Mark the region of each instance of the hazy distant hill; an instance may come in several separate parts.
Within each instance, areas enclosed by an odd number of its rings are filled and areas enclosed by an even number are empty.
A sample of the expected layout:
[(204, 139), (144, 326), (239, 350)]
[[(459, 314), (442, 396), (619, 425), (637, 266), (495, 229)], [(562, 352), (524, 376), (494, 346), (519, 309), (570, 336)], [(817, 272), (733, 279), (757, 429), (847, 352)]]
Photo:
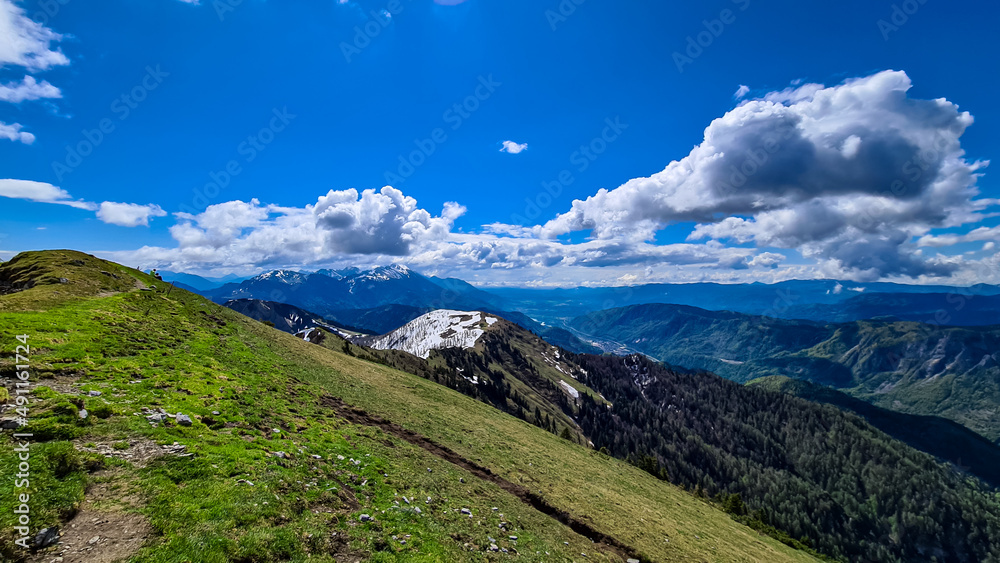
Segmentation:
[(797, 311), (809, 311), (812, 305), (830, 306), (816, 308), (823, 320), (842, 311), (849, 311), (847, 320), (859, 320), (874, 315), (907, 313), (907, 306), (893, 308), (887, 303), (873, 312), (851, 304), (842, 310), (839, 305), (869, 293), (896, 294), (901, 295), (935, 293), (944, 296), (946, 311), (955, 312), (951, 324), (959, 324), (969, 312), (956, 311), (955, 302), (967, 296), (1000, 296), (1000, 286), (980, 284), (969, 288), (942, 286), (895, 284), (883, 282), (865, 283), (831, 280), (791, 280), (772, 284), (666, 283), (647, 284), (628, 287), (584, 287), (568, 289), (491, 288), (490, 292), (504, 299), (506, 308), (522, 311), (541, 321), (557, 324), (590, 312), (639, 304), (663, 303), (693, 306), (709, 310), (730, 311), (781, 318), (813, 318)]
[(848, 322), (856, 320), (881, 318), (885, 319), (913, 321), (948, 326), (983, 326), (1000, 324), (1000, 295), (976, 295), (954, 292), (950, 293), (864, 293), (837, 304), (823, 304), (793, 305), (781, 313), (779, 317), (832, 322)]
[(996, 441), (1000, 436), (1000, 325), (988, 327), (941, 327), (905, 321), (860, 321), (839, 324), (774, 319), (737, 313), (709, 311), (679, 305), (649, 304), (602, 311), (573, 320), (572, 327), (585, 334), (595, 335), (678, 366), (709, 370), (739, 382), (771, 375), (785, 375), (843, 389), (874, 404), (909, 413), (942, 416), (960, 423)]

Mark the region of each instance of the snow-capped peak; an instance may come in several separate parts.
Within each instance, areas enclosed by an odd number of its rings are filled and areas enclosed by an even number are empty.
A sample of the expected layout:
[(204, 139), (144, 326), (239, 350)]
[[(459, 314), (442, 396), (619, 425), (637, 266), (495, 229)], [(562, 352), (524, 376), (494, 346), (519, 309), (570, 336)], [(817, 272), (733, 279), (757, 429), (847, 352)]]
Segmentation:
[(356, 278), (373, 281), (386, 281), (392, 279), (403, 279), (408, 277), (413, 273), (410, 269), (404, 265), (395, 264), (393, 265), (377, 267), (358, 275)]
[(491, 326), (499, 320), (482, 312), (472, 312), (441, 309), (427, 313), (394, 331), (375, 339), (370, 346), (376, 349), (391, 349), (402, 350), (426, 359), (432, 350), (453, 347), (472, 348), (485, 331), (485, 327)]
[(289, 270), (275, 270), (263, 273), (251, 279), (251, 281), (261, 281), (272, 280), (290, 284), (301, 283), (305, 276), (301, 273)]

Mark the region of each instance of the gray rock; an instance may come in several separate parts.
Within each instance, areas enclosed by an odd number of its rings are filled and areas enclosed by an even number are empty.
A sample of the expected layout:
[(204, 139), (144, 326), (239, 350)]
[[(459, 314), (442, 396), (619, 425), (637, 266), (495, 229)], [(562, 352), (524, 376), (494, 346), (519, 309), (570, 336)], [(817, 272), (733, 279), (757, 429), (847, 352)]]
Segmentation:
[(273, 456), (278, 458), (285, 459), (289, 456), (289, 455), (282, 451), (276, 451), (278, 452), (273, 452)]
[(360, 514), (359, 520), (362, 522), (367, 522), (374, 521), (374, 520), (370, 515), (366, 514), (362, 514), (361, 516)]
[(422, 514), (422, 510), (418, 507), (414, 507), (414, 512), (419, 515), (420, 514)]
[(179, 425), (188, 427), (192, 426), (193, 423), (191, 419), (188, 415), (180, 414), (182, 413), (176, 413), (176, 421)]
[(166, 418), (166, 415), (163, 413), (154, 413), (146, 417), (148, 421), (155, 423), (163, 422)]
[(82, 409), (78, 411), (78, 414), (79, 418), (84, 420), (88, 418), (89, 414), (87, 410), (86, 409)]
[(471, 510), (467, 508), (462, 508), (460, 512), (464, 515), (472, 515)]
[(627, 559), (627, 563), (640, 563), (640, 560), (632, 558), (628, 558), (630, 559)]
[(17, 418), (5, 418), (0, 421), (0, 429), (9, 430), (14, 430), (18, 429), (24, 425), (22, 420)]
[(281, 430), (276, 428), (274, 428), (273, 430), (272, 428), (272, 433), (277, 434), (281, 433)]
[(55, 544), (60, 539), (59, 530), (57, 527), (51, 527), (49, 528), (44, 528), (37, 533), (34, 539), (33, 544), (35, 549), (43, 549)]
[(516, 541), (518, 540), (518, 536), (512, 535), (508, 538), (512, 541)]
[(92, 390), (87, 393), (91, 397), (98, 397), (102, 395), (102, 392), (94, 390)]
[(212, 414), (216, 416), (219, 416), (221, 414), (220, 411), (212, 411)]

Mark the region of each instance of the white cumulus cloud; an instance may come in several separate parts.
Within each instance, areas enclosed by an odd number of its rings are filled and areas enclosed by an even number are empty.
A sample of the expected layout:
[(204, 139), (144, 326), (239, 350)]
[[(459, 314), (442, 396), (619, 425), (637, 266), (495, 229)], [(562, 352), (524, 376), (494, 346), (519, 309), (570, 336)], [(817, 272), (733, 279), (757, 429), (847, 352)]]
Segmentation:
[(23, 126), (19, 123), (8, 124), (4, 122), (0, 121), (0, 139), (5, 139), (29, 145), (35, 141), (35, 135), (29, 132), (23, 130)]
[(911, 81), (904, 72), (886, 71), (831, 87), (809, 83), (745, 102), (709, 125), (703, 142), (687, 156), (650, 177), (634, 179), (613, 190), (602, 190), (585, 200), (575, 200), (570, 210), (544, 225), (543, 232), (550, 237), (577, 231), (590, 231), (597, 239), (651, 241), (660, 229), (673, 222), (693, 221), (698, 223), (688, 240), (714, 240), (798, 250), (804, 257), (813, 259), (832, 275), (871, 279), (886, 276), (947, 276), (959, 266), (953, 262), (919, 254), (910, 239), (934, 229), (980, 222), (983, 209), (996, 202), (978, 199), (977, 179), (987, 162), (968, 162), (958, 140), (974, 118), (945, 99), (923, 100), (908, 97)]
[(60, 41), (62, 36), (41, 24), (30, 19), (22, 8), (12, 0), (0, 0), (0, 62), (0, 68), (9, 65), (21, 66), (33, 71), (44, 70), (57, 66), (70, 64), (68, 59), (60, 50), (52, 48), (52, 44)]
[(505, 152), (511, 154), (518, 154), (528, 149), (528, 143), (518, 143), (514, 141), (510, 140), (506, 140), (502, 142), (502, 147), (499, 152)]
[(38, 82), (33, 76), (26, 76), (19, 82), (12, 82), (4, 84), (0, 84), (0, 101), (4, 101), (12, 103), (16, 103), (41, 99), (47, 99), (62, 98), (62, 93), (58, 88), (46, 81)]

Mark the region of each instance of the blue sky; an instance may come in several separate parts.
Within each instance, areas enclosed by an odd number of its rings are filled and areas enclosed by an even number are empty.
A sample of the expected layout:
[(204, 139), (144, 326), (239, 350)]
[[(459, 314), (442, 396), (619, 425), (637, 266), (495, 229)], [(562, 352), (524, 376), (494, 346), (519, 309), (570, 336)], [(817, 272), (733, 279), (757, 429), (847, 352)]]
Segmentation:
[[(957, 283), (998, 282), (999, 186), (986, 164), (998, 154), (997, 44), (992, 27), (1000, 7), (980, 2), (862, 2), (816, 3), (740, 0), (692, 3), (584, 0), (543, 1), (429, 0), (247, 0), (39, 1), (0, 0), (0, 255), (38, 248), (76, 248), (139, 266), (216, 273), (396, 262), (481, 283), (574, 285), (669, 280), (767, 281), (814, 277)], [(722, 191), (729, 168), (755, 168), (745, 183)]]

